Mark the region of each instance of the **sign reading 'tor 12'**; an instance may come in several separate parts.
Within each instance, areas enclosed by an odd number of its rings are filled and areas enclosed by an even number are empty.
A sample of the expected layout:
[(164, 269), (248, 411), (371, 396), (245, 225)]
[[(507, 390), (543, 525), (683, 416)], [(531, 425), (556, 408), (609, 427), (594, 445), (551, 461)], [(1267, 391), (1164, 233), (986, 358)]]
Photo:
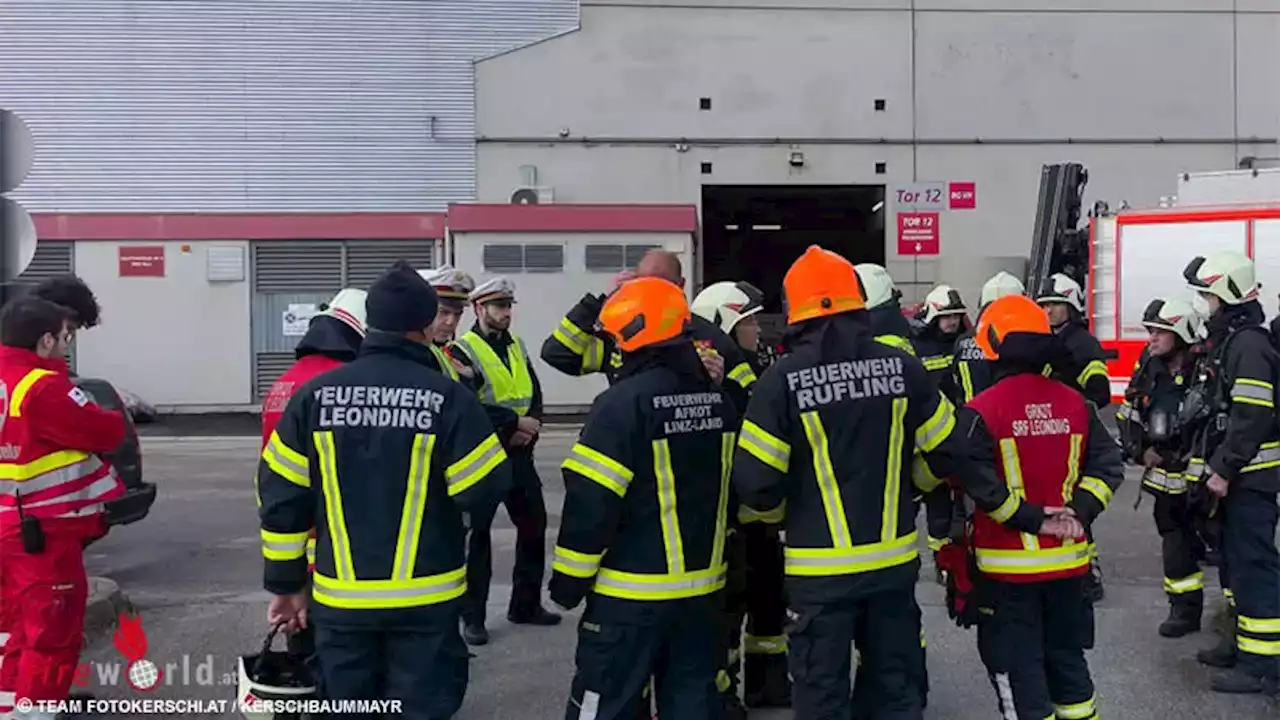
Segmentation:
[(940, 212), (898, 212), (897, 217), (898, 239), (898, 254), (907, 256), (938, 255), (940, 251), (940, 241), (939, 224)]

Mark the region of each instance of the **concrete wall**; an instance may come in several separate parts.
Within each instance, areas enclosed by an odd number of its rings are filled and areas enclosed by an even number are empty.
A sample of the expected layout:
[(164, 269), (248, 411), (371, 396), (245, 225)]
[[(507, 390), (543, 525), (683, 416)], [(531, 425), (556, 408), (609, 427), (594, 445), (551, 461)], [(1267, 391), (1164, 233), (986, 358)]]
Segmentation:
[[(564, 243), (564, 271), (555, 273), (503, 273), (516, 284), (517, 300), (512, 331), (523, 339), (536, 360), (535, 366), (543, 391), (545, 405), (563, 410), (586, 410), (599, 392), (608, 387), (602, 375), (586, 378), (570, 377), (548, 366), (539, 357), (543, 341), (552, 334), (566, 312), (587, 292), (602, 293), (610, 289), (614, 273), (588, 273), (584, 261), (585, 247), (589, 244), (655, 245), (680, 253), (686, 268), (692, 263), (693, 238), (685, 233), (576, 233), (454, 232), (453, 237), (453, 254), (455, 266), (468, 269), (478, 284), (499, 275), (484, 271), (483, 246), (490, 244), (533, 244)], [(466, 332), (476, 320), (469, 310), (459, 329), (459, 334)]]
[[(248, 242), (84, 242), (75, 244), (75, 269), (94, 290), (103, 309), (103, 326), (81, 333), (77, 338), (77, 370), (80, 375), (102, 377), (162, 408), (177, 406), (187, 410), (251, 404), (250, 289), (248, 278)], [(164, 246), (165, 277), (121, 277), (119, 273), (119, 246)], [(212, 282), (207, 279), (208, 247), (239, 247), (245, 255), (246, 282)]]
[[(1240, 156), (1280, 156), (1280, 6), (1271, 0), (915, 0), (913, 13), (907, 0), (701, 0), (697, 3), (583, 0), (582, 30), (477, 64), (478, 200), (504, 201), (521, 181), (521, 166), (537, 166), (538, 184), (553, 187), (556, 202), (626, 201), (699, 202), (702, 184), (900, 184), (918, 180), (977, 182), (978, 209), (944, 214), (941, 257), (916, 263), (896, 257), (893, 221), (886, 223), (890, 270), (902, 281), (947, 281), (973, 297), (991, 264), (985, 258), (1027, 254), (1042, 163), (1080, 161), (1091, 171), (1087, 198), (1146, 205), (1174, 192), (1177, 172), (1233, 168)], [(795, 169), (786, 160), (792, 149), (805, 153), (806, 167)], [(711, 98), (712, 110), (699, 110), (699, 98)]]

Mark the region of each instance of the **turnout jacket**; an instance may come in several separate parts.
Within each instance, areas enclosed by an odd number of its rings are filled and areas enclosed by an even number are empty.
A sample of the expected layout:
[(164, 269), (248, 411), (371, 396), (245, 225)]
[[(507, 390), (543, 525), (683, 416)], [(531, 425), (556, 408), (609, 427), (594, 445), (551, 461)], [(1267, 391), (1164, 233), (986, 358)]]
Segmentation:
[(266, 590), (276, 594), (300, 593), (306, 583), (305, 539), (313, 525), (317, 534), (312, 613), (339, 622), (379, 621), (414, 623), (432, 606), (465, 594), (465, 536), (462, 513), (490, 509), (510, 482), (507, 459), (480, 405), (469, 390), (426, 366), (433, 352), (427, 347), (390, 334), (370, 333), (355, 361), (313, 379), (294, 394), (262, 453), (258, 485)]
[[(557, 328), (544, 342), (541, 349), (541, 358), (550, 366), (568, 375), (580, 376), (603, 372), (610, 384), (615, 382), (623, 362), (622, 354), (607, 334), (596, 329), (598, 315), (607, 296), (587, 293), (564, 317)], [(697, 315), (693, 315), (691, 323), (692, 342), (701, 350), (713, 350), (725, 360), (724, 388), (740, 413), (745, 409), (749, 390), (757, 378), (756, 374), (741, 347), (715, 324)]]
[(970, 329), (961, 334), (957, 339), (953, 354), (953, 361), (951, 385), (954, 393), (953, 401), (958, 405), (964, 405), (992, 385), (993, 373), (991, 365), (976, 342), (974, 329)]
[(1056, 332), (1069, 356), (1063, 361), (1053, 364), (1051, 376), (1078, 390), (1097, 407), (1105, 407), (1111, 404), (1111, 389), (1105, 361), (1105, 354), (1098, 340), (1080, 323), (1070, 321)]
[(1177, 373), (1173, 372), (1164, 357), (1150, 355), (1148, 349), (1144, 349), (1135, 364), (1132, 377), (1115, 415), (1126, 460), (1144, 466), (1144, 455), (1149, 448), (1160, 455), (1160, 462), (1152, 468), (1143, 468), (1142, 487), (1149, 492), (1176, 495), (1188, 492), (1188, 482), (1197, 482), (1202, 478), (1185, 474), (1196, 428), (1184, 426), (1181, 420), (1183, 401), (1197, 374), (1197, 361), (1191, 348), (1181, 350), (1184, 359)]
[(963, 402), (954, 383), (953, 374), (955, 359), (954, 355), (959, 333), (943, 334), (934, 323), (918, 331), (912, 340), (917, 355), (923, 363), (930, 378), (934, 383), (952, 403)]
[[(1215, 403), (1216, 416), (1201, 443), (1205, 450), (1193, 458), (1187, 474), (1206, 478), (1209, 473), (1216, 473), (1233, 485), (1266, 492), (1280, 492), (1280, 428), (1277, 424), (1274, 384), (1280, 374), (1280, 362), (1263, 322), (1264, 314), (1257, 301), (1240, 306), (1228, 306), (1219, 314), (1210, 319), (1206, 373), (1210, 387), (1208, 394)], [(1208, 455), (1207, 467), (1198, 461)]]
[(649, 348), (627, 355), (612, 386), (597, 397), (576, 442), (562, 466), (566, 494), (554, 556), (550, 596), (559, 605), (572, 609), (589, 593), (634, 601), (664, 601), (708, 595), (723, 588), (726, 581), (725, 547), (730, 499), (730, 475), (738, 414), (726, 394), (708, 377), (694, 348), (688, 342), (662, 348)]
[[(875, 339), (864, 311), (806, 322), (791, 341), (791, 352), (769, 367), (756, 386), (740, 431), (734, 466), (734, 487), (741, 502), (757, 512), (782, 515), (786, 534), (785, 567), (795, 598), (819, 602), (913, 584), (919, 569), (912, 482), (924, 493), (940, 489), (938, 479), (952, 473), (953, 405), (931, 384), (921, 363), (909, 354)], [(933, 472), (912, 476), (912, 459), (918, 449)]]
[(1036, 582), (1087, 574), (1092, 550), (1085, 537), (1071, 542), (1037, 534), (1045, 518), (1044, 507), (1070, 507), (1087, 529), (1107, 506), (1123, 479), (1122, 452), (1099, 419), (1095, 407), (1073, 388), (1032, 371), (1005, 376), (959, 411), (958, 420), (968, 462), (959, 464), (958, 482), (976, 506), (972, 538), (978, 569), (986, 576), (1008, 582)]

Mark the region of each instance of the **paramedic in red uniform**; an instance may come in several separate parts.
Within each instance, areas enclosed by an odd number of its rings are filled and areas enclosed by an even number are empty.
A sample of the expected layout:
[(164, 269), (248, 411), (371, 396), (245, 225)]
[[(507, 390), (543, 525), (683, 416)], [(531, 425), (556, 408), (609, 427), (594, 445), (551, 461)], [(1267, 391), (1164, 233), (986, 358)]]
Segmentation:
[[(10, 608), (10, 634), (0, 681), (0, 693), (16, 701), (66, 701), (80, 656), (88, 582), (83, 561), (84, 545), (107, 532), (103, 503), (121, 496), (125, 489), (110, 466), (97, 455), (115, 450), (125, 439), (126, 422), (120, 413), (103, 410), (70, 381), (65, 358), (76, 324), (73, 310), (30, 295), (11, 302), (0, 313), (0, 525), (0, 604)], [(53, 718), (38, 707), (34, 711), (13, 713), (15, 718)]]
[[(265, 448), (292, 394), (316, 376), (354, 360), (366, 331), (365, 324), (365, 291), (349, 288), (340, 291), (311, 321), (307, 331), (295, 348), (296, 362), (274, 382), (268, 392), (262, 408), (262, 448)], [(309, 658), (314, 652), (314, 631), (309, 625), (289, 637), (289, 651)], [(315, 535), (313, 530), (307, 546), (309, 570), (314, 572)]]
[(1064, 348), (1052, 331), (1047, 313), (1026, 296), (1012, 295), (995, 300), (983, 313), (974, 337), (993, 368), (995, 383), (959, 410), (957, 432), (965, 436), (967, 462), (957, 464), (957, 479), (976, 505), (970, 538), (980, 577), (978, 635), (979, 652), (995, 688), (1002, 717), (1020, 720), (1063, 718), (1094, 720), (1098, 717), (1094, 689), (1084, 652), (1093, 645), (1093, 606), (1085, 592), (1091, 552), (1086, 532), (1109, 502), (1124, 476), (1121, 450), (1100, 421), (1092, 404), (1076, 389), (1039, 373)]

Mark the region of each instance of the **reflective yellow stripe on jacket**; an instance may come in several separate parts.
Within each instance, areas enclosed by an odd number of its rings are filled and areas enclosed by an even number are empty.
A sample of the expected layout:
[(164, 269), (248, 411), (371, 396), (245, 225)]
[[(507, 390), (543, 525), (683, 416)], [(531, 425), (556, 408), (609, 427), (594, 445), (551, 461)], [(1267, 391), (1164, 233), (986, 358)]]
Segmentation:
[(680, 525), (675, 478), (668, 440), (664, 438), (652, 441), (652, 456), (660, 516), (661, 529), (667, 568), (667, 573), (636, 573), (619, 571), (606, 567), (600, 569), (594, 588), (595, 593), (618, 598), (646, 601), (672, 600), (707, 595), (723, 588), (726, 580), (726, 565), (724, 561), (724, 540), (727, 533), (727, 512), (733, 451), (736, 445), (735, 434), (730, 432), (721, 435), (721, 473), (714, 540), (709, 567), (696, 570), (688, 570)]
[[(1061, 547), (1042, 548), (1037, 535), (1023, 532), (1020, 536), (1023, 547), (1019, 550), (1004, 549), (974, 548), (979, 571), (1010, 575), (1048, 573), (1088, 566), (1091, 556), (1091, 544), (1066, 540)], [(1014, 438), (1001, 438), (999, 446), (1005, 481), (1009, 490), (1009, 498), (999, 507), (987, 515), (1001, 524), (1011, 518), (1026, 498), (1026, 493), (1017, 446)], [(1076, 489), (1080, 454), (1083, 450), (1083, 435), (1072, 433), (1067, 472), (1064, 477), (1062, 495), (1064, 503), (1072, 497)], [(1106, 487), (1101, 481), (1091, 478), (1084, 478), (1093, 481)], [(1095, 490), (1084, 488), (1089, 492), (1097, 494)]]
[(459, 374), (451, 359), (450, 359), (445, 351), (435, 344), (431, 344), (430, 349), (440, 367), (441, 372), (453, 380), (459, 380)]
[(748, 388), (757, 381), (757, 377), (754, 371), (748, 362), (744, 361), (728, 371), (726, 377), (744, 389)]
[(486, 404), (506, 407), (523, 416), (528, 413), (533, 397), (534, 387), (523, 342), (513, 335), (511, 344), (507, 346), (507, 358), (509, 365), (504, 363), (487, 341), (473, 330), (460, 337), (457, 344), (470, 358), (484, 378), (484, 383), (479, 392), (481, 401)]
[[(833, 546), (824, 548), (785, 547), (785, 573), (795, 576), (827, 576), (866, 573), (905, 564), (917, 558), (917, 533), (913, 530), (902, 536), (897, 536), (901, 486), (903, 433), (908, 400), (904, 398), (894, 400), (890, 445), (896, 449), (891, 451), (886, 463), (886, 486), (879, 542), (855, 544), (852, 539), (838, 481), (832, 464), (826, 431), (818, 411), (803, 412), (801, 420), (810, 449), (815, 476)], [(744, 421), (737, 445), (761, 462), (782, 473), (788, 473), (791, 449), (789, 444), (750, 421)]]
[[(333, 549), (334, 576), (317, 571), (314, 577), (313, 597), (316, 601), (327, 606), (346, 609), (401, 609), (436, 604), (455, 599), (465, 593), (465, 567), (439, 574), (418, 577), (414, 575), (436, 440), (435, 434), (416, 434), (412, 446), (406, 487), (390, 579), (358, 579), (354, 565), (336, 464), (336, 451), (332, 431), (313, 433), (323, 490), (327, 532)], [(468, 487), (486, 474), (495, 463), (484, 459), (493, 454), (486, 441), (445, 472), (447, 478), (452, 470), (455, 483), (450, 485), (450, 493), (455, 494), (456, 478), (462, 477)], [(297, 543), (305, 533), (294, 534), (292, 551), (296, 552)]]
[[(52, 452), (24, 463), (0, 461), (0, 495), (28, 495), (74, 482), (102, 469), (103, 462), (95, 455), (77, 450), (64, 449)], [(22, 417), (26, 398), (37, 382), (56, 373), (46, 369), (32, 369), (15, 385), (8, 402), (8, 416)], [(113, 473), (87, 487), (30, 504), (24, 503), (24, 508), (87, 499), (101, 494), (117, 481)]]

